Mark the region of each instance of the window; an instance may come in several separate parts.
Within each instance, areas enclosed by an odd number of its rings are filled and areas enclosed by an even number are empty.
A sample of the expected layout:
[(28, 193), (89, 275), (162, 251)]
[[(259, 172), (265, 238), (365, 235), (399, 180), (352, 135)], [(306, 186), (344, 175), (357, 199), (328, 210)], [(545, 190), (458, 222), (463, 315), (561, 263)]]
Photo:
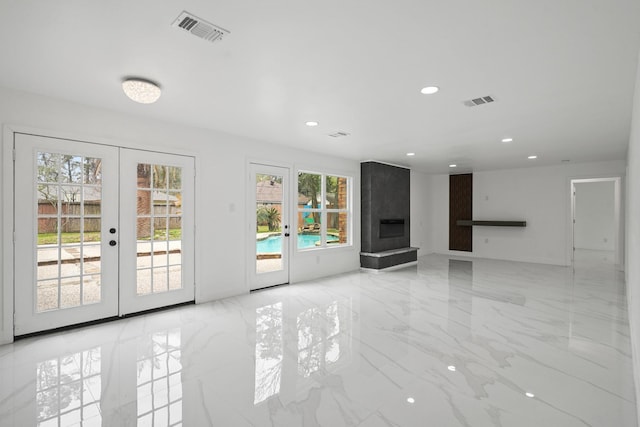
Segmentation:
[(351, 229), (351, 208), (350, 191), (351, 179), (347, 177), (302, 171), (298, 171), (298, 205), (297, 226), (298, 234), (297, 245), (298, 249), (308, 249), (350, 245), (351, 241), (350, 235)]

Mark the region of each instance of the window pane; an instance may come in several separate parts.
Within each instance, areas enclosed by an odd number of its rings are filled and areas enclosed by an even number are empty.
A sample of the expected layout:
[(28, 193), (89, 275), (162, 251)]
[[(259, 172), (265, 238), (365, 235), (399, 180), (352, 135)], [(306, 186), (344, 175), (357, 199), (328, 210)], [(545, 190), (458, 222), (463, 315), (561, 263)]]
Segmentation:
[(299, 209), (321, 208), (321, 175), (303, 172), (298, 172), (298, 205)]
[(58, 194), (59, 186), (55, 184), (52, 185), (38, 184), (37, 190), (38, 202), (39, 213), (44, 214), (55, 214), (57, 210), (58, 203), (57, 202), (59, 197)]
[(329, 244), (342, 243), (340, 244), (348, 243), (348, 212), (329, 212), (327, 215), (327, 243)]
[(140, 162), (137, 166), (137, 188), (141, 189), (147, 189), (151, 187), (151, 164), (140, 164)]
[[(311, 223), (305, 222), (301, 229), (301, 224), (299, 221), (298, 245), (298, 249), (306, 249), (320, 247), (321, 245), (321, 215), (318, 211), (317, 212), (309, 213), (309, 217), (315, 221)], [(304, 218), (305, 212), (300, 212), (298, 219)]]
[(83, 190), (84, 192), (83, 198), (84, 208), (84, 215), (89, 216), (101, 216), (101, 187), (93, 186), (85, 186)]
[(75, 183), (79, 184), (82, 183), (82, 170), (83, 158), (78, 156), (66, 155), (62, 155), (61, 163), (60, 178), (60, 182), (71, 183)]
[(182, 190), (181, 176), (182, 178), (182, 168), (178, 167), (167, 167), (168, 181), (168, 188), (172, 190)]
[(153, 181), (153, 189), (167, 190), (167, 167), (159, 165), (153, 165), (152, 174), (153, 178), (152, 183)]
[(102, 183), (102, 173), (101, 175), (102, 168), (101, 159), (97, 158), (84, 158), (84, 183), (87, 184), (98, 184), (98, 185)]
[(348, 184), (347, 186), (348, 179), (344, 177), (328, 176), (326, 178), (326, 198), (325, 202), (328, 209), (347, 209), (347, 204), (348, 198), (347, 199)]
[(38, 176), (37, 177), (38, 182), (45, 183), (54, 183), (58, 182), (61, 155), (59, 154), (42, 152), (38, 152), (37, 157)]

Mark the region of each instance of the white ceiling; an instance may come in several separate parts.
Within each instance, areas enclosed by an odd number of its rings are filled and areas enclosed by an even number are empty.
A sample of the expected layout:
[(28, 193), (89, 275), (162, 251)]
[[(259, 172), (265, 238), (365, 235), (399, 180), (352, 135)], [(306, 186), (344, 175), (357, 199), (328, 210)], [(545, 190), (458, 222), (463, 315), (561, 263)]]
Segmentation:
[[(127, 113), (195, 126), (359, 160), (373, 159), (407, 165), (424, 172), (449, 173), (448, 163), (457, 163), (461, 170), (480, 170), (558, 164), (565, 158), (577, 162), (626, 158), (638, 51), (640, 47), (640, 3), (636, 0), (447, 0), (325, 0), (321, 2), (304, 0), (200, 0), (172, 1), (0, 0), (0, 85)], [(221, 43), (208, 43), (170, 25), (184, 9), (231, 31)], [(155, 105), (138, 105), (125, 98), (120, 86), (124, 76), (138, 76), (157, 81), (163, 86), (163, 95)], [(470, 108), (462, 101), (486, 95), (495, 96), (496, 103)], [(420, 94), (421, 87), (437, 84), (442, 90), (432, 97)], [(340, 130), (351, 136), (335, 139), (326, 135)], [(310, 119), (321, 123), (313, 129), (303, 124)], [(531, 153), (540, 156), (536, 161), (526, 160)], [(515, 138), (510, 144), (500, 142), (505, 137)], [(404, 156), (409, 151), (418, 153), (413, 158)]]

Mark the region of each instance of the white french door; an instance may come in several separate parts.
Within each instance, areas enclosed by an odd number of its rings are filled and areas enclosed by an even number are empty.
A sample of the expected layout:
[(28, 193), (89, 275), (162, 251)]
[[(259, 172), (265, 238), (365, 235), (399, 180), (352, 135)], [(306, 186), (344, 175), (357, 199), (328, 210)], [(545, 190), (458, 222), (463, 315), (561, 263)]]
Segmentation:
[(120, 160), (120, 212), (121, 216), (120, 249), (120, 314), (123, 315), (194, 300), (194, 167), (193, 158), (154, 152), (125, 149), (121, 149)]
[(289, 224), (289, 169), (252, 163), (250, 166), (249, 193), (251, 201), (249, 205), (250, 212), (249, 219), (249, 263), (250, 267), (249, 280), (251, 290), (282, 284), (289, 283), (289, 254), (291, 229)]
[(193, 269), (193, 227), (194, 185), (193, 158), (126, 149), (110, 146), (16, 133), (14, 137), (15, 161), (15, 203), (14, 332), (17, 336), (194, 300)]

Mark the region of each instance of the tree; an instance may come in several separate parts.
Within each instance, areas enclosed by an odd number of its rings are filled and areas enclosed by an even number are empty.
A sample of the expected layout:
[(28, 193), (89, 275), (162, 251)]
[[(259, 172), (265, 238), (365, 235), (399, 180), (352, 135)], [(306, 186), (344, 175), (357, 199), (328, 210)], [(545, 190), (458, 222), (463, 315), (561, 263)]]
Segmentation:
[[(319, 201), (319, 196), (321, 193), (321, 175), (303, 172), (298, 172), (298, 194), (310, 199), (312, 209), (317, 209), (321, 208), (321, 201)], [(320, 212), (311, 212), (315, 223), (320, 223)]]
[(257, 222), (262, 225), (266, 224), (269, 231), (276, 231), (279, 227), (281, 219), (279, 210), (274, 207), (261, 206), (257, 212)]

